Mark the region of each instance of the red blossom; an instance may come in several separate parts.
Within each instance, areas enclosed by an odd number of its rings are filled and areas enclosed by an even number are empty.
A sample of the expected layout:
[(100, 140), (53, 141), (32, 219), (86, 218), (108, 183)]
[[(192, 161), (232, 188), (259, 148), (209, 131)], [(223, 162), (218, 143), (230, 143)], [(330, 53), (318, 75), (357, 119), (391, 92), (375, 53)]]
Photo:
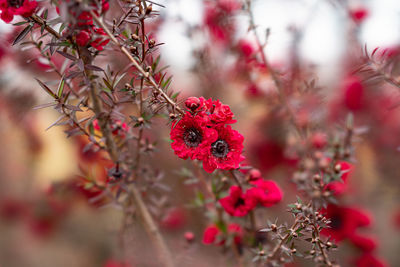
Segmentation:
[(203, 116), (199, 116), (193, 115), (188, 112), (178, 121), (173, 122), (172, 124), (170, 136), (171, 140), (173, 140), (171, 146), (174, 151), (176, 155), (183, 159), (191, 158), (192, 159), (202, 159), (207, 156), (209, 152), (211, 144), (216, 141), (218, 136), (216, 130), (206, 127), (207, 120)]
[(185, 101), (185, 106), (190, 110), (193, 112), (200, 108), (204, 103), (204, 98), (190, 97)]
[(321, 132), (316, 132), (312, 135), (311, 139), (311, 143), (313, 147), (317, 149), (321, 149), (325, 147), (327, 143), (327, 135), (325, 133)]
[(370, 253), (363, 253), (359, 258), (354, 261), (356, 267), (384, 267), (388, 266), (383, 260), (376, 257)]
[(325, 189), (331, 191), (335, 196), (341, 195), (347, 191), (348, 189), (348, 178), (352, 175), (353, 165), (349, 163), (344, 161), (341, 161), (336, 164), (340, 166), (341, 177), (341, 181), (335, 181), (331, 182), (326, 185)]
[(332, 239), (338, 242), (344, 239), (354, 237), (355, 233), (358, 228), (367, 226), (371, 224), (371, 219), (369, 215), (365, 212), (356, 208), (343, 206), (338, 206), (333, 204), (329, 204), (325, 210), (322, 210), (322, 213), (332, 222), (329, 224), (330, 228), (326, 228), (321, 231), (321, 234), (332, 237)]
[(91, 37), (90, 33), (86, 30), (81, 30), (76, 36), (76, 41), (77, 45), (81, 46), (85, 46), (88, 45), (91, 38)]
[(231, 40), (233, 36), (235, 29), (235, 25), (231, 18), (232, 15), (240, 8), (240, 4), (234, 0), (219, 0), (215, 2), (206, 2), (205, 12), (204, 23), (211, 35), (214, 40), (219, 42), (225, 44)]
[(239, 168), (239, 163), (244, 160), (244, 156), (242, 154), (244, 137), (240, 133), (234, 130), (228, 125), (224, 127), (222, 126), (218, 126), (214, 129), (217, 131), (218, 135), (217, 139), (208, 147), (207, 154), (203, 161), (203, 167), (206, 172), (212, 173), (215, 169), (230, 170)]
[(269, 207), (280, 202), (282, 200), (283, 194), (282, 190), (279, 187), (275, 182), (271, 180), (266, 180), (260, 179), (253, 182), (251, 183), (257, 186), (247, 190), (250, 191), (256, 196), (257, 200), (261, 205), (265, 207)]
[(352, 111), (358, 111), (363, 108), (365, 104), (364, 101), (364, 87), (361, 82), (360, 78), (356, 76), (352, 76), (345, 79), (343, 85), (342, 84), (343, 96), (343, 103), (346, 108)]
[(244, 194), (239, 186), (231, 186), (230, 190), (230, 194), (228, 196), (221, 199), (219, 201), (221, 205), (227, 213), (233, 216), (241, 217), (247, 215), (248, 212), (255, 208), (257, 201), (257, 197), (254, 191), (250, 190), (246, 191)]
[(229, 106), (221, 103), (218, 99), (214, 101), (210, 98), (210, 99), (206, 100), (205, 104), (207, 108), (207, 114), (209, 114), (209, 119), (211, 123), (216, 124), (231, 124), (236, 122), (233, 118), (234, 115)]
[[(222, 231), (215, 225), (209, 225), (205, 230), (203, 234), (203, 238), (202, 242), (207, 245), (212, 244), (222, 245), (225, 243), (226, 237), (224, 236)], [(243, 235), (243, 231), (242, 227), (238, 224), (234, 223), (230, 223), (227, 228), (228, 235), (232, 235), (234, 240), (235, 244), (241, 244), (242, 242)]]
[(190, 231), (188, 231), (184, 233), (184, 237), (187, 242), (191, 242), (194, 241), (195, 237), (194, 233)]
[(355, 246), (364, 252), (370, 252), (374, 251), (377, 247), (378, 246), (377, 242), (374, 238), (358, 234), (354, 234), (354, 235), (350, 237), (350, 240), (353, 244)]
[(181, 208), (175, 207), (177, 208), (171, 208), (161, 222), (161, 225), (165, 228), (169, 229), (170, 230), (175, 230), (179, 229), (185, 225), (187, 221), (186, 214), (185, 216), (185, 211)]
[(26, 18), (31, 16), (35, 11), (38, 5), (38, 3), (34, 0), (16, 0), (12, 1), (6, 0), (0, 0), (0, 10), (1, 12), (0, 17), (4, 22), (9, 23), (13, 20), (14, 16), (19, 15)]
[(117, 261), (119, 260), (115, 260), (109, 259), (111, 260), (107, 260), (104, 266), (105, 267), (130, 267), (131, 265), (125, 262)]
[(351, 18), (356, 24), (360, 24), (367, 18), (369, 14), (369, 10), (367, 8), (360, 6), (361, 7), (354, 8), (349, 11), (349, 14)]
[(203, 234), (203, 238), (202, 242), (205, 244), (213, 244), (215, 241), (217, 236), (220, 232), (220, 231), (216, 225), (211, 225), (206, 228)]

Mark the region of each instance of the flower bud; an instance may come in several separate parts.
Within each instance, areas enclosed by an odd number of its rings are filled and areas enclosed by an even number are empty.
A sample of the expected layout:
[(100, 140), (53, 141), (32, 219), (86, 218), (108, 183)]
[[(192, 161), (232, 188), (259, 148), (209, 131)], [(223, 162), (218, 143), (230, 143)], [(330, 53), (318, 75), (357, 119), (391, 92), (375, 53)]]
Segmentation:
[(185, 106), (193, 112), (198, 108), (199, 108), (199, 107), (201, 103), (200, 99), (196, 97), (189, 97), (185, 102)]
[(193, 232), (187, 231), (189, 232), (185, 232), (184, 235), (185, 240), (189, 243), (193, 242), (195, 238), (195, 236)]

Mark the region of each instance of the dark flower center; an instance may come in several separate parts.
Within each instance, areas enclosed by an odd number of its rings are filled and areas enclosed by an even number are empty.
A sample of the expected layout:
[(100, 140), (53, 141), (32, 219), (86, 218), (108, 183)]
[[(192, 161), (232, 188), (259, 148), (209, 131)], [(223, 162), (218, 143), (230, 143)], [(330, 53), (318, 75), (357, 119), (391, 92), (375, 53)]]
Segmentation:
[(227, 142), (223, 140), (218, 140), (212, 144), (211, 147), (211, 151), (212, 155), (218, 158), (225, 158), (229, 151), (229, 146)]
[(202, 135), (200, 131), (198, 129), (194, 128), (190, 128), (186, 130), (183, 136), (183, 140), (185, 144), (189, 147), (196, 147), (201, 143), (202, 139)]
[(337, 230), (341, 228), (343, 223), (342, 220), (341, 216), (335, 215), (337, 216), (333, 216), (331, 219), (330, 227), (335, 230)]
[(23, 5), (24, 0), (7, 0), (8, 6), (18, 8)]
[(245, 205), (245, 202), (243, 198), (238, 198), (238, 199), (235, 203), (234, 207), (237, 208), (240, 206)]

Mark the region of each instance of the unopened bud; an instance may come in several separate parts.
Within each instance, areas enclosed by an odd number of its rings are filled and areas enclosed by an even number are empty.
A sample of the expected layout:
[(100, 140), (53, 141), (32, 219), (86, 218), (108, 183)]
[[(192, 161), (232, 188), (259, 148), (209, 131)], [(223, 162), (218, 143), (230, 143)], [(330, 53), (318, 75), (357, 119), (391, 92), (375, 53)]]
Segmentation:
[(131, 39), (133, 39), (135, 41), (139, 41), (140, 40), (139, 36), (133, 33), (131, 35)]
[(155, 46), (155, 40), (153, 39), (149, 41), (149, 47), (151, 48)]
[(147, 15), (151, 13), (152, 11), (152, 5), (149, 5), (146, 9), (145, 14)]

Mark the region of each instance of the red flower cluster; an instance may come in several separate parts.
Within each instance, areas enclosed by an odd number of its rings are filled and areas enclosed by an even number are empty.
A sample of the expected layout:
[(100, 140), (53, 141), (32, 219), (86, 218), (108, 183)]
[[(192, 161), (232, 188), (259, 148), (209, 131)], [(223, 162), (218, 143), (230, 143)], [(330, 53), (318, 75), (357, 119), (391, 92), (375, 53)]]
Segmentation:
[(204, 19), (204, 23), (207, 27), (213, 39), (222, 43), (228, 43), (233, 37), (236, 27), (231, 17), (236, 11), (240, 9), (240, 4), (234, 0), (219, 0), (215, 2), (206, 2), (205, 15)]
[(283, 194), (281, 190), (277, 184), (273, 181), (269, 180), (263, 180), (262, 178), (250, 183), (256, 186), (252, 187), (243, 193), (242, 189), (238, 186), (232, 186), (230, 189), (230, 194), (226, 197), (219, 200), (220, 204), (224, 208), (226, 212), (232, 216), (242, 217), (248, 214), (248, 212), (252, 210), (259, 204), (265, 207), (269, 207), (281, 201)]
[(331, 220), (330, 228), (325, 228), (321, 233), (328, 236), (331, 236), (333, 240), (339, 242), (347, 238), (351, 238), (350, 239), (356, 235), (356, 231), (358, 228), (367, 226), (371, 224), (371, 218), (364, 212), (358, 209), (350, 207), (342, 206), (338, 206), (331, 203), (323, 212), (327, 218)]
[[(92, 15), (87, 11), (82, 11), (78, 8), (71, 8), (76, 7), (77, 3), (75, 1), (67, 0), (63, 0), (71, 17), (76, 18), (75, 22), (70, 24), (70, 29), (76, 29), (72, 34), (76, 39), (76, 43), (80, 46), (90, 46), (100, 51), (109, 43), (109, 40), (104, 37), (107, 35), (103, 29), (95, 27)], [(101, 6), (97, 5), (96, 1), (90, 1), (90, 6), (96, 10), (94, 11), (97, 15), (105, 13), (109, 8), (109, 4), (108, 0), (101, 0)], [(57, 11), (60, 12), (60, 8), (57, 8)]]
[(324, 212), (326, 217), (331, 220), (330, 227), (332, 228), (326, 228), (321, 231), (322, 234), (330, 237), (337, 242), (347, 239), (362, 252), (361, 256), (354, 262), (355, 266), (360, 267), (365, 267), (369, 266), (380, 267), (387, 266), (384, 262), (374, 256), (373, 253), (378, 247), (377, 241), (374, 238), (360, 234), (357, 230), (360, 228), (369, 226), (371, 223), (371, 219), (369, 215), (363, 211), (355, 208), (330, 204)]
[[(224, 244), (226, 240), (226, 235), (216, 226), (218, 225), (209, 225), (205, 230), (203, 236), (203, 244), (213, 244), (222, 245)], [(234, 243), (238, 245), (242, 243), (243, 234), (243, 230), (240, 225), (235, 223), (232, 223), (228, 225), (227, 230), (227, 234), (233, 236)]]
[(9, 23), (13, 20), (14, 16), (19, 15), (23, 17), (30, 17), (34, 12), (38, 5), (36, 1), (34, 0), (0, 0), (0, 10), (1, 12), (0, 17), (4, 22)]
[(233, 118), (233, 114), (228, 105), (224, 105), (218, 100), (190, 97), (186, 100), (185, 104), (188, 110), (181, 119), (173, 122), (172, 125), (170, 136), (173, 141), (171, 146), (177, 156), (184, 159), (188, 158), (202, 160), (204, 170), (210, 173), (216, 169), (229, 170), (238, 168), (240, 162), (244, 160), (244, 156), (242, 154), (244, 138), (240, 133), (234, 130), (228, 125), (236, 122)]

